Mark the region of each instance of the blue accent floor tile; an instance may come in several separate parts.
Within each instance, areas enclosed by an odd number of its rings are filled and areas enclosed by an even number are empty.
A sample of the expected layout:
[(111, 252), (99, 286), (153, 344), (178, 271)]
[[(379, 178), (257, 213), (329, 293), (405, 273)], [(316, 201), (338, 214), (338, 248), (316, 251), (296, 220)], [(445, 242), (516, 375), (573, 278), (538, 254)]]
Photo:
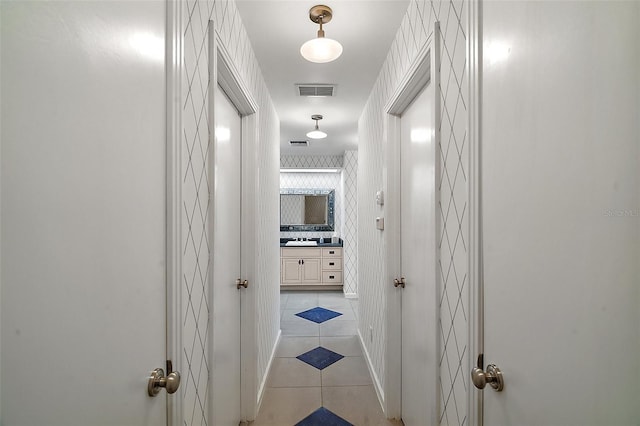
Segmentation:
[(324, 407), (320, 407), (320, 408), (296, 424), (295, 426), (355, 426), (343, 419)]
[(319, 307), (317, 307), (309, 310), (297, 313), (295, 315), (300, 317), (317, 323), (321, 323), (341, 315), (343, 314), (338, 312)]
[(296, 358), (320, 370), (321, 370), (329, 366), (345, 357), (340, 354), (334, 352), (322, 347), (318, 347), (296, 357)]

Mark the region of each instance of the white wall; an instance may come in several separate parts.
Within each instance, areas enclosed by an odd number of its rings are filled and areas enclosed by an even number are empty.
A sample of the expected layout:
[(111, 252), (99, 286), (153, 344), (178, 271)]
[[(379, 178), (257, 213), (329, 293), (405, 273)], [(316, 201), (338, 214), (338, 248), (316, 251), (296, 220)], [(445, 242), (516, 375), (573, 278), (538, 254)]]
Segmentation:
[(343, 235), (342, 226), (343, 221), (342, 216), (343, 196), (341, 180), (341, 175), (338, 173), (292, 173), (286, 172), (280, 174), (280, 188), (321, 189), (335, 189), (335, 194), (334, 215), (335, 231), (314, 231), (310, 232), (292, 231), (280, 231), (280, 238), (293, 238), (304, 237), (308, 238), (329, 237), (335, 234), (340, 237)]
[(357, 260), (358, 236), (357, 232), (358, 220), (357, 212), (358, 200), (357, 196), (358, 192), (357, 183), (357, 165), (358, 155), (357, 151), (345, 151), (342, 174), (343, 192), (342, 236), (343, 240), (343, 263), (344, 267), (343, 276), (344, 293), (348, 296), (353, 297), (357, 296), (358, 264)]
[[(201, 244), (200, 233), (190, 235), (189, 228), (201, 230), (207, 235), (207, 215), (199, 213), (208, 203), (208, 187), (200, 184), (198, 178), (203, 172), (207, 176), (206, 159), (208, 129), (206, 119), (208, 115), (208, 58), (206, 29), (209, 20), (213, 20), (222, 45), (231, 55), (232, 65), (239, 74), (239, 79), (248, 88), (258, 105), (258, 139), (256, 145), (258, 164), (255, 181), (256, 189), (254, 204), (260, 207), (260, 214), (255, 214), (255, 269), (260, 272), (252, 284), (256, 292), (257, 308), (257, 372), (255, 380), (258, 385), (262, 382), (279, 330), (279, 252), (272, 249), (278, 245), (279, 204), (278, 166), (279, 162), (279, 121), (234, 1), (193, 0), (183, 2), (184, 34), (184, 70), (183, 83), (184, 105), (183, 126), (185, 135), (183, 153), (185, 179), (183, 191), (185, 209), (183, 237), (185, 250), (183, 269), (185, 285), (195, 283), (195, 293), (189, 295), (184, 288), (185, 313), (184, 346), (190, 369), (183, 372), (184, 382), (182, 389), (185, 405), (185, 424), (202, 424), (208, 421), (206, 400), (208, 381), (206, 371), (208, 341), (206, 337), (208, 312), (203, 301), (210, 297), (205, 282), (210, 253), (201, 246), (211, 247), (211, 243)], [(190, 377), (200, 378), (195, 383)]]
[(465, 383), (467, 350), (467, 268), (467, 181), (468, 157), (466, 141), (467, 116), (466, 103), (467, 96), (465, 67), (466, 51), (466, 3), (458, 1), (435, 1), (417, 0), (411, 2), (359, 121), (358, 180), (358, 290), (360, 302), (359, 330), (368, 332), (369, 326), (373, 327), (373, 342), (365, 341), (365, 348), (371, 359), (372, 368), (384, 389), (385, 375), (385, 321), (386, 303), (383, 290), (392, 283), (387, 282), (383, 233), (375, 228), (375, 217), (384, 215), (384, 208), (375, 204), (375, 192), (386, 187), (386, 163), (384, 147), (384, 105), (399, 84), (431, 32), (435, 21), (440, 21), (442, 46), (441, 53), (441, 85), (437, 90), (441, 100), (441, 145), (437, 148), (442, 174), (436, 178), (441, 200), (439, 208), (443, 232), (439, 242), (441, 262), (438, 272), (441, 280), (440, 323), (441, 360), (440, 368), (441, 390), (441, 424), (462, 424), (466, 422), (467, 390)]

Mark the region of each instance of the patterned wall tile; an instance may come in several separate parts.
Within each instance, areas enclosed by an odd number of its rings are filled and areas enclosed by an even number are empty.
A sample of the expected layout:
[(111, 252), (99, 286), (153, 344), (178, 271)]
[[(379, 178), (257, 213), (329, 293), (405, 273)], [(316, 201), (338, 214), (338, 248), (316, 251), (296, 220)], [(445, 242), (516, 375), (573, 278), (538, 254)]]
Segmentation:
[(358, 280), (357, 257), (358, 237), (357, 233), (358, 213), (357, 209), (358, 205), (357, 195), (358, 191), (357, 184), (357, 165), (358, 155), (357, 151), (345, 151), (342, 175), (343, 187), (343, 216), (342, 234), (344, 242), (343, 253), (343, 261), (344, 269), (343, 274), (344, 294), (357, 295), (358, 290), (357, 285)]
[(305, 199), (303, 195), (293, 194), (281, 195), (280, 198), (280, 221), (281, 225), (292, 225), (304, 223), (305, 204), (304, 203)]
[(343, 156), (339, 155), (331, 156), (306, 156), (286, 155), (282, 155), (280, 161), (280, 168), (343, 168)]
[(183, 264), (183, 362), (183, 382), (180, 387), (183, 399), (184, 425), (207, 424), (207, 418), (210, 369), (208, 355), (209, 333), (210, 328), (208, 302), (210, 294), (208, 284), (210, 269), (210, 244), (208, 231), (210, 179), (207, 166), (207, 154), (210, 148), (208, 134), (206, 100), (209, 82), (207, 56), (206, 29), (209, 13), (206, 3), (185, 1), (183, 16), (188, 18), (184, 28), (184, 71), (182, 92), (185, 96), (182, 115), (183, 127), (183, 235), (184, 241)]
[(258, 105), (260, 136), (255, 147), (259, 161), (255, 204), (260, 206), (261, 214), (256, 216), (256, 263), (253, 268), (260, 271), (255, 282), (257, 306), (257, 384), (262, 382), (279, 329), (279, 253), (271, 247), (277, 247), (278, 236), (279, 206), (278, 199), (279, 121), (237, 9), (233, 0), (183, 0), (184, 55), (183, 96), (183, 233), (183, 311), (184, 377), (180, 390), (184, 405), (184, 425), (209, 425), (208, 408), (210, 363), (208, 349), (209, 335), (211, 331), (209, 305), (211, 295), (208, 282), (211, 272), (211, 244), (209, 240), (210, 196), (209, 134), (208, 111), (208, 89), (211, 83), (208, 72), (209, 55), (207, 34), (208, 22), (213, 20), (221, 42), (230, 54), (241, 79), (247, 86)]
[[(342, 226), (342, 210), (343, 199), (340, 174), (336, 173), (290, 173), (280, 173), (280, 188), (324, 189), (335, 189), (335, 205), (334, 209), (335, 231), (335, 235), (342, 237), (343, 233)], [(334, 232), (327, 231), (325, 232), (280, 232), (280, 238), (292, 238), (305, 237), (309, 238), (330, 237), (334, 235)]]
[(360, 245), (358, 249), (359, 293), (361, 310), (360, 329), (366, 329), (371, 324), (374, 328), (374, 343), (366, 343), (376, 374), (384, 381), (384, 347), (386, 340), (384, 333), (385, 312), (384, 287), (384, 258), (382, 235), (370, 225), (383, 210), (372, 202), (375, 192), (384, 186), (383, 173), (385, 166), (383, 139), (384, 106), (433, 29), (433, 23), (439, 20), (442, 41), (441, 64), (441, 83), (437, 90), (441, 98), (441, 142), (438, 148), (441, 173), (437, 181), (441, 198), (438, 208), (441, 219), (441, 235), (439, 243), (441, 290), (440, 342), (441, 346), (440, 371), (441, 403), (440, 424), (467, 425), (467, 405), (468, 391), (463, 370), (466, 365), (468, 329), (467, 282), (467, 199), (468, 189), (467, 178), (468, 162), (466, 100), (466, 41), (465, 20), (467, 3), (462, 0), (412, 0), (359, 122), (358, 181), (358, 208)]

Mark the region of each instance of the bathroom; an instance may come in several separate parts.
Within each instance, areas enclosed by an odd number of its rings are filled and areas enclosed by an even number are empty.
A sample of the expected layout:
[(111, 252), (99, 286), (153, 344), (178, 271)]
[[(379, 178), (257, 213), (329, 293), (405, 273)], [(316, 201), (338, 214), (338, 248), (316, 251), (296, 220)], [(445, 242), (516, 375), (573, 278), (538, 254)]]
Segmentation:
[[(286, 246), (288, 240), (317, 240), (318, 245), (328, 247), (328, 243), (341, 248), (340, 258), (342, 266), (338, 265), (336, 269), (341, 277), (331, 289), (342, 290), (346, 298), (357, 298), (357, 151), (348, 150), (342, 155), (307, 156), (281, 153), (280, 176), (280, 213), (281, 217), (280, 230), (281, 247)], [(286, 195), (292, 192), (301, 193), (309, 190), (330, 191), (330, 201), (323, 201), (324, 215), (323, 224), (331, 223), (324, 229), (314, 226), (310, 230), (301, 220), (293, 221), (284, 220), (289, 211), (286, 206), (287, 197), (302, 197), (303, 195)], [(303, 290), (306, 286), (296, 286), (289, 289)], [(301, 217), (300, 213), (296, 211), (295, 217)], [(315, 291), (324, 288), (315, 286)], [(297, 243), (289, 241), (289, 245)]]

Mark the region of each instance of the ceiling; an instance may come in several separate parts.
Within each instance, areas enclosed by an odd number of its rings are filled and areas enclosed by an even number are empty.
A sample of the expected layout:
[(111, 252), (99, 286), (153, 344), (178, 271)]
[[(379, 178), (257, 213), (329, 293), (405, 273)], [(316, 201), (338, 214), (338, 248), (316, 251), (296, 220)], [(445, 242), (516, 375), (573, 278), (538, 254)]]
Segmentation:
[[(281, 153), (286, 154), (313, 155), (337, 155), (348, 149), (357, 149), (357, 123), (408, 6), (408, 0), (344, 0), (323, 2), (302, 0), (235, 0), (280, 120)], [(333, 9), (333, 20), (324, 26), (325, 36), (339, 41), (344, 49), (342, 55), (333, 62), (322, 64), (307, 62), (299, 53), (300, 46), (306, 41), (315, 37), (319, 27), (309, 19), (309, 9), (316, 4), (325, 4)], [(298, 97), (295, 84), (333, 84), (337, 86), (333, 97)], [(317, 140), (306, 138), (306, 133), (314, 127), (315, 123), (310, 117), (314, 114), (321, 114), (325, 118), (319, 122), (319, 128), (328, 134), (328, 138)], [(289, 140), (309, 140), (309, 147), (290, 147)]]

